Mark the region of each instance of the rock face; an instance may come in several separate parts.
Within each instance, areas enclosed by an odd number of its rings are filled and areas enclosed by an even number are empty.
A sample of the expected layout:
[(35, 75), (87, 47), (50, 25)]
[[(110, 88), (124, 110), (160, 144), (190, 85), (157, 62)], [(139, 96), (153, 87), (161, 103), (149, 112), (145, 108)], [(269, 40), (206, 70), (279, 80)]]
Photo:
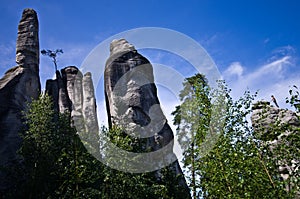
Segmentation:
[(39, 38), (38, 34), (39, 30), (38, 21), (36, 12), (32, 9), (24, 9), (23, 14), (18, 27), (18, 34), (16, 48), (16, 63), (20, 66), (22, 66), (26, 68), (30, 68), (32, 70), (37, 73), (39, 72)]
[[(0, 166), (4, 166), (17, 159), (16, 151), (20, 148), (20, 138), (18, 134), (22, 127), (22, 111), (26, 110), (27, 103), (31, 101), (31, 99), (37, 99), (40, 93), (39, 62), (39, 55), (38, 20), (36, 12), (32, 9), (24, 9), (18, 28), (18, 31), (16, 57), (17, 66), (8, 70), (0, 80), (0, 155), (1, 159)], [(0, 191), (11, 185), (5, 181), (5, 175), (0, 171)]]
[(69, 113), (80, 136), (83, 136), (82, 139), (91, 139), (93, 136), (98, 135), (99, 130), (97, 118), (97, 114), (95, 94), (91, 76), (91, 73), (82, 74), (77, 67), (73, 66), (69, 66), (61, 70), (61, 74), (59, 71), (56, 71), (56, 80), (47, 80), (46, 85), (46, 93), (53, 97), (54, 106), (55, 110), (62, 113)]
[[(105, 93), (107, 110), (108, 114), (109, 126), (117, 125), (125, 128), (127, 134), (129, 134), (139, 139), (146, 139), (146, 143), (144, 147), (146, 152), (147, 150), (159, 152), (161, 148), (169, 148), (164, 151), (164, 156), (159, 160), (151, 158), (147, 159), (146, 161), (158, 162), (158, 166), (162, 163), (163, 159), (168, 159), (177, 158), (173, 152), (174, 135), (160, 107), (159, 100), (157, 96), (157, 89), (154, 81), (153, 68), (149, 61), (135, 50), (134, 46), (123, 39), (112, 41), (110, 48), (110, 56), (106, 63), (105, 73), (104, 77), (105, 81)], [(177, 160), (171, 164), (171, 166), (175, 173), (181, 177), (180, 183), (189, 195), (189, 192), (180, 167)], [(159, 178), (159, 169), (157, 172)]]
[(70, 99), (68, 97), (65, 84), (61, 74), (59, 71), (56, 71), (56, 79), (54, 80), (47, 80), (46, 83), (46, 93), (48, 93), (53, 98), (54, 108), (55, 111), (63, 113), (67, 111), (71, 111)]
[[(271, 150), (273, 150), (282, 145), (287, 146), (292, 146), (297, 149), (297, 142), (293, 142), (289, 141), (292, 136), (299, 133), (300, 122), (298, 117), (296, 113), (290, 110), (285, 109), (281, 109), (270, 105), (270, 102), (264, 101), (259, 101), (252, 106), (253, 113), (251, 117), (252, 125), (254, 129), (254, 133), (258, 135)], [(290, 174), (299, 171), (299, 154), (293, 154), (295, 159), (287, 160), (281, 160), (281, 162), (290, 162), (290, 164), (280, 164), (278, 169), (283, 180), (287, 180), (290, 176)], [(285, 187), (288, 192), (292, 185)], [(298, 197), (300, 197), (300, 193), (298, 193)]]
[(260, 101), (256, 103), (252, 106), (253, 113), (251, 117), (252, 125), (255, 131), (260, 133), (260, 136), (263, 140), (268, 141), (274, 140), (279, 138), (278, 137), (283, 133), (287, 134), (294, 133), (290, 131), (283, 132), (279, 131), (274, 134), (275, 135), (270, 135), (270, 129), (274, 130), (274, 125), (281, 127), (284, 127), (285, 125), (289, 125), (295, 128), (300, 127), (300, 122), (296, 113), (290, 110), (282, 109), (270, 105), (270, 102), (264, 101)]

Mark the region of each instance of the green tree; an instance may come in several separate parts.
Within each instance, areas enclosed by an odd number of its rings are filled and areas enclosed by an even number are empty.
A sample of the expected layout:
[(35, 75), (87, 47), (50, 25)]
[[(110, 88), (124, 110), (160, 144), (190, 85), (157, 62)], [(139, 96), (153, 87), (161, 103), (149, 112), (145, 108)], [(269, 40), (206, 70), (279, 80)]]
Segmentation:
[[(79, 138), (76, 131), (71, 124), (70, 118), (68, 113), (62, 114), (54, 111), (51, 97), (44, 95), (30, 104), (24, 118), (27, 128), (22, 134), (23, 142), (19, 153), (23, 160), (22, 164), (16, 164), (16, 170), (15, 174), (22, 178), (16, 186), (14, 190), (6, 194), (5, 198), (147, 198), (151, 199), (156, 198), (186, 198), (180, 186), (174, 186), (173, 183), (177, 184), (178, 179), (170, 168), (165, 168), (161, 170), (161, 179), (158, 180), (155, 172), (144, 173), (140, 174), (128, 173), (116, 170), (104, 165), (89, 154)], [(119, 147), (129, 151), (142, 152), (144, 144), (144, 140), (137, 140), (129, 136), (120, 128), (114, 127), (109, 130), (103, 127), (101, 133), (106, 133), (112, 142)], [(111, 157), (110, 151), (101, 151), (107, 158)]]
[(270, 156), (268, 158), (264, 157), (260, 147), (260, 141), (253, 136), (253, 131), (247, 119), (251, 113), (251, 107), (253, 100), (256, 95), (252, 95), (247, 91), (239, 100), (233, 101), (231, 97), (227, 95), (228, 110), (224, 128), (214, 148), (206, 156), (202, 157), (202, 164), (198, 164), (198, 168), (200, 173), (200, 185), (203, 191), (201, 191), (201, 195), (206, 198), (264, 198), (285, 197), (286, 193), (281, 185), (281, 183), (275, 170), (274, 164)]
[[(186, 193), (179, 184), (179, 179), (175, 175), (174, 171), (171, 170), (171, 167), (167, 167), (160, 170), (161, 177), (158, 179), (156, 171), (152, 172), (144, 173), (128, 173), (121, 171), (116, 170), (109, 167), (104, 167), (103, 173), (105, 173), (104, 185), (102, 188), (102, 198), (119, 198), (134, 199), (138, 198), (153, 199), (182, 199), (187, 198)], [(112, 126), (110, 130), (103, 128), (101, 133), (105, 133), (108, 138), (109, 136), (110, 142), (115, 144), (119, 148), (129, 151), (138, 153), (145, 152), (143, 149), (144, 144), (143, 140), (139, 140), (130, 136), (124, 132), (122, 128), (116, 126)], [(111, 151), (104, 151), (106, 158), (112, 158), (114, 162), (116, 158), (113, 153), (115, 152)], [(125, 160), (123, 159), (127, 157), (120, 157), (118, 160), (118, 164), (126, 166)]]
[(48, 50), (43, 49), (42, 51), (41, 49), (41, 54), (47, 56), (49, 56), (52, 60), (54, 64), (55, 68), (55, 71), (57, 71), (57, 60), (56, 58), (58, 54), (63, 53), (63, 50), (61, 49), (56, 49), (55, 51), (47, 49)]
[(21, 164), (15, 165), (23, 171), (23, 176), (19, 176), (24, 180), (16, 186), (16, 192), (7, 194), (7, 198), (98, 198), (101, 196), (100, 191), (100, 186), (103, 181), (102, 164), (89, 154), (84, 147), (74, 129), (71, 125), (69, 114), (61, 114), (54, 111), (51, 97), (45, 95), (40, 96), (38, 100), (33, 100), (24, 116), (25, 123), (27, 128), (22, 134), (23, 142), (19, 152), (23, 160)]
[(24, 163), (26, 175), (26, 182), (23, 186), (24, 193), (23, 194), (28, 196), (28, 198), (42, 198), (47, 196), (54, 188), (55, 175), (50, 175), (56, 168), (56, 164), (53, 164), (57, 159), (59, 155), (59, 139), (59, 134), (57, 126), (53, 120), (54, 114), (50, 97), (46, 95), (47, 96), (40, 96), (39, 100), (34, 100), (29, 106), (28, 112), (26, 112), (24, 118), (27, 129), (22, 135), (23, 143), (20, 149), (20, 153), (24, 159)]
[[(188, 80), (187, 78), (183, 91), (180, 96), (183, 102), (173, 113), (175, 117), (174, 123), (180, 128), (184, 127), (184, 135), (187, 135), (188, 131), (193, 135), (188, 138), (192, 139), (188, 151), (184, 153), (184, 167), (192, 171), (189, 173), (190, 185), (193, 191), (193, 197), (216, 198), (294, 198), (295, 191), (286, 192), (286, 182), (281, 180), (277, 163), (285, 159), (280, 154), (287, 153), (287, 149), (294, 151), (288, 154), (299, 154), (295, 147), (287, 146), (276, 152), (263, 144), (264, 142), (257, 137), (248, 121), (252, 112), (251, 107), (256, 94), (252, 95), (248, 91), (239, 99), (235, 102), (230, 96), (230, 91), (227, 87), (224, 82), (220, 81), (217, 90), (212, 91), (199, 87), (199, 90), (191, 89), (187, 86)], [(211, 111), (214, 107), (212, 100), (217, 98), (227, 103), (224, 121), (224, 127), (218, 129), (218, 139), (213, 148), (206, 154), (201, 153), (201, 145), (206, 145), (202, 140), (196, 138), (202, 138), (209, 133), (211, 133), (211, 127), (207, 126), (211, 120), (215, 119)], [(200, 108), (204, 108), (201, 112), (208, 114), (200, 114), (201, 117), (193, 118), (192, 114), (196, 114)], [(179, 134), (179, 142), (186, 142), (187, 139)], [(204, 82), (199, 74), (192, 77), (192, 79), (199, 78), (199, 82)], [(293, 180), (293, 184), (297, 183)], [(192, 127), (195, 126), (196, 130)], [(198, 96), (195, 92), (198, 92)], [(188, 103), (188, 105), (183, 104)]]
[(101, 195), (101, 188), (104, 177), (103, 170), (103, 165), (94, 157), (89, 153), (83, 144), (76, 132), (76, 129), (71, 127), (70, 119), (67, 116), (70, 114), (64, 115), (60, 115), (59, 123), (61, 129), (65, 129), (59, 137), (65, 137), (65, 141), (61, 144), (60, 155), (55, 163), (59, 166), (53, 174), (58, 177), (59, 184), (52, 195), (53, 198), (99, 198)]
[(300, 99), (299, 99), (300, 97), (298, 87), (295, 85), (293, 85), (290, 89), (289, 91), (290, 97), (286, 97), (286, 103), (290, 104), (291, 106), (295, 108), (296, 112), (300, 112)]
[(178, 135), (179, 142), (184, 151), (184, 156), (183, 160), (184, 166), (189, 174), (188, 179), (190, 182), (190, 187), (192, 191), (192, 195), (194, 199), (197, 197), (197, 193), (199, 188), (199, 176), (197, 172), (196, 163), (199, 159), (200, 153), (200, 146), (203, 142), (209, 129), (209, 125), (211, 113), (211, 106), (209, 94), (210, 92), (210, 88), (204, 75), (197, 74), (189, 78), (186, 78), (183, 84), (184, 87), (179, 96), (181, 101), (182, 101), (181, 105), (177, 106), (175, 111), (172, 113), (174, 116), (174, 123), (177, 127)]

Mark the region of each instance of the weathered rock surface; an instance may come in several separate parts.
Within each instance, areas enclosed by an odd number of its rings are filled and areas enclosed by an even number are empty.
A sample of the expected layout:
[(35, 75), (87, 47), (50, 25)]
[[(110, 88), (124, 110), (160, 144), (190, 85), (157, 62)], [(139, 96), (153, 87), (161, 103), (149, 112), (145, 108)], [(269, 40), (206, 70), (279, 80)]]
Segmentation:
[(18, 34), (16, 46), (16, 63), (20, 66), (24, 67), (25, 68), (29, 68), (38, 74), (39, 70), (39, 36), (38, 31), (39, 33), (39, 27), (38, 23), (37, 14), (33, 9), (24, 9), (23, 14), (18, 26)]
[(99, 129), (98, 125), (97, 112), (97, 108), (95, 94), (94, 88), (92, 80), (92, 76), (90, 72), (89, 72), (85, 74), (84, 74), (82, 82), (83, 94), (83, 100), (82, 107), (83, 117), (85, 121), (85, 126), (86, 132), (97, 132), (98, 134)]
[[(38, 18), (36, 12), (32, 9), (24, 9), (21, 20), (18, 27), (18, 30), (16, 58), (17, 66), (8, 70), (0, 80), (0, 155), (1, 159), (0, 166), (6, 166), (18, 158), (16, 152), (19, 149), (21, 140), (18, 134), (19, 134), (22, 127), (22, 111), (26, 110), (27, 104), (32, 99), (37, 99), (40, 93), (39, 62)], [(0, 171), (0, 190), (10, 186), (9, 182), (5, 182), (5, 174)]]
[(91, 73), (86, 73), (84, 76), (77, 67), (73, 66), (69, 66), (61, 70), (61, 74), (59, 71), (56, 71), (56, 80), (47, 80), (46, 85), (46, 93), (53, 97), (54, 106), (55, 110), (62, 113), (69, 113), (75, 127), (82, 139), (89, 142), (89, 144), (95, 144), (93, 147), (97, 148), (96, 144), (97, 143), (93, 143), (98, 141), (97, 137), (99, 130), (97, 118), (97, 112), (95, 94), (92, 80)]
[[(251, 118), (252, 125), (254, 129), (254, 134), (255, 132), (272, 151), (280, 145), (289, 146), (296, 144), (298, 142), (290, 142), (294, 139), (290, 139), (294, 134), (299, 134), (299, 130), (300, 124), (299, 118), (296, 113), (290, 110), (277, 108), (277, 107), (270, 105), (270, 102), (264, 101), (260, 101), (255, 103), (252, 108), (253, 112)], [(279, 172), (281, 176), (284, 180), (288, 179), (291, 173), (299, 172), (299, 154), (294, 154), (294, 159), (289, 160), (291, 164), (279, 164)], [(288, 186), (285, 188), (288, 190), (292, 187)], [(281, 162), (285, 162), (288, 160), (281, 160)], [(300, 192), (298, 196), (300, 198)]]
[[(110, 48), (110, 56), (106, 63), (105, 73), (104, 77), (105, 81), (105, 93), (107, 110), (108, 114), (109, 126), (117, 125), (125, 128), (127, 134), (130, 134), (140, 139), (146, 139), (145, 150), (156, 151), (165, 148), (164, 152), (164, 157), (160, 157), (157, 159), (149, 157), (146, 161), (151, 162), (157, 162), (157, 165), (163, 164), (162, 161), (176, 157), (173, 150), (174, 135), (161, 109), (158, 97), (157, 96), (157, 89), (154, 81), (153, 68), (149, 61), (135, 50), (134, 46), (130, 44), (124, 39), (112, 41)], [(181, 176), (181, 186), (187, 191), (187, 195), (190, 195), (180, 167), (177, 160), (170, 166), (177, 175)]]
[(260, 133), (263, 139), (265, 138), (267, 142), (268, 141), (275, 139), (283, 133), (293, 133), (289, 131), (285, 132), (278, 131), (280, 132), (274, 133), (275, 137), (269, 137), (270, 129), (274, 130), (273, 126), (277, 126), (282, 127), (286, 125), (289, 125), (295, 127), (300, 127), (300, 122), (296, 113), (290, 110), (277, 108), (277, 107), (270, 105), (270, 102), (264, 101), (260, 101), (256, 103), (252, 106), (253, 113), (251, 117), (252, 125), (255, 131)]

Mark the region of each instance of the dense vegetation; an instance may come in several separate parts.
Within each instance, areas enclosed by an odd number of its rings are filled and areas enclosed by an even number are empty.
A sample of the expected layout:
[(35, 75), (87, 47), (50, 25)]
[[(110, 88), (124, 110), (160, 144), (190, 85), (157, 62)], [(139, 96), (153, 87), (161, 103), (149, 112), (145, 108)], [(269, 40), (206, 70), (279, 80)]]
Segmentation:
[[(292, 129), (288, 126), (273, 125), (269, 134), (277, 135), (287, 130), (296, 131), (292, 135), (283, 138), (283, 144), (271, 149), (261, 137), (259, 132), (254, 132), (248, 121), (255, 96), (247, 92), (238, 100), (234, 101), (230, 96), (230, 91), (223, 82), (219, 82), (218, 90), (212, 90), (207, 84), (207, 79), (202, 75), (198, 74), (189, 78), (183, 83), (184, 87), (180, 95), (182, 103), (174, 112), (174, 123), (178, 128), (179, 141), (184, 151), (184, 157), (183, 161), (187, 181), (190, 187), (192, 198), (294, 198), (296, 193), (299, 189), (299, 169), (290, 174), (288, 180), (282, 180), (278, 170), (280, 163), (285, 162), (290, 165), (293, 160), (300, 160), (299, 129)], [(15, 186), (2, 198), (153, 198), (185, 198), (182, 187), (176, 185), (176, 178), (168, 167), (161, 170), (162, 179), (158, 180), (154, 173), (135, 174), (127, 173), (109, 168), (89, 154), (83, 145), (69, 119), (69, 113), (62, 114), (54, 111), (50, 96), (44, 95), (30, 104), (24, 118), (26, 128), (20, 133), (24, 141), (19, 151), (20, 159), (10, 170), (10, 180), (14, 180)], [(114, 127), (109, 130), (103, 127), (102, 131), (120, 148), (139, 153), (141, 143), (135, 141), (118, 127)], [(298, 110), (299, 95), (296, 86), (287, 101)], [(207, 137), (214, 138), (208, 144)], [(217, 125), (212, 126), (211, 120)]]
[[(75, 130), (71, 125), (69, 118), (69, 113), (62, 114), (54, 111), (52, 101), (49, 96), (45, 95), (30, 103), (28, 112), (25, 113), (25, 123), (27, 128), (21, 134), (23, 142), (19, 152), (22, 161), (15, 163), (15, 167), (10, 172), (10, 177), (15, 183), (15, 187), (7, 193), (3, 198), (105, 198), (150, 198), (184, 198), (181, 188), (172, 184), (177, 180), (168, 167), (161, 171), (163, 178), (158, 181), (155, 177), (155, 173), (136, 174), (126, 173), (112, 169), (104, 165), (99, 161), (87, 152)], [(124, 149), (137, 152), (139, 148), (138, 144), (132, 145), (130, 141), (131, 137), (124, 133), (120, 128), (115, 127), (110, 130), (102, 127), (102, 133), (106, 133), (116, 145)]]
[[(193, 198), (294, 198), (297, 190), (299, 194), (299, 184), (300, 174), (299, 169), (289, 173), (289, 179), (283, 180), (279, 173), (279, 167), (284, 164), (298, 166), (300, 157), (300, 141), (299, 128), (288, 125), (280, 125), (281, 121), (275, 122), (273, 126), (268, 127), (268, 135), (275, 138), (280, 134), (288, 131), (295, 132), (288, 136), (284, 136), (278, 145), (269, 145), (266, 140), (261, 139), (262, 132), (254, 131), (248, 121), (252, 112), (251, 107), (256, 94), (252, 95), (247, 91), (239, 100), (235, 101), (230, 97), (230, 91), (226, 86), (224, 82), (219, 82), (219, 86), (217, 90), (212, 90), (207, 86), (207, 81), (203, 75), (198, 74), (192, 77), (187, 78), (183, 84), (184, 88), (181, 92), (180, 97), (183, 103), (172, 113), (175, 117), (174, 124), (178, 126), (179, 141), (184, 149), (184, 167), (189, 180)], [(286, 100), (297, 109), (299, 101), (299, 92), (295, 89), (290, 91), (291, 97)], [(209, 139), (215, 135), (215, 129), (218, 124), (224, 125), (224, 128), (218, 128), (218, 139)], [(212, 99), (217, 106), (212, 108)], [(206, 146), (206, 152), (202, 147)], [(215, 115), (211, 110), (215, 110)], [(190, 144), (186, 144), (188, 139)], [(261, 120), (264, 119), (262, 114)], [(213, 145), (212, 148), (207, 147)]]

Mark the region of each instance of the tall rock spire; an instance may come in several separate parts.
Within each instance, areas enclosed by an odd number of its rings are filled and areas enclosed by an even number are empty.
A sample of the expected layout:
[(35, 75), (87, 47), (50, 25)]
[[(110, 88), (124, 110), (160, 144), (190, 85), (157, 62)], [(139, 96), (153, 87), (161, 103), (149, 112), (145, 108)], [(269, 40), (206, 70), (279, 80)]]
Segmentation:
[[(105, 93), (107, 110), (108, 114), (109, 126), (118, 125), (125, 129), (126, 133), (132, 135), (137, 138), (146, 140), (144, 148), (146, 153), (150, 151), (157, 156), (144, 159), (146, 163), (156, 170), (156, 176), (159, 180), (161, 174), (160, 170), (155, 168), (161, 168), (157, 165), (163, 165), (167, 160), (169, 168), (174, 171), (174, 175), (180, 178), (179, 183), (186, 194), (186, 198), (190, 197), (188, 188), (185, 181), (183, 174), (173, 150), (174, 136), (172, 131), (161, 108), (157, 93), (157, 89), (154, 81), (153, 68), (151, 64), (147, 59), (137, 52), (133, 45), (129, 44), (125, 39), (113, 40), (110, 47), (110, 56), (106, 63), (104, 78), (105, 80)], [(143, 167), (141, 164), (137, 167)], [(144, 168), (135, 168), (138, 170)], [(169, 162), (170, 159), (175, 161)], [(176, 181), (173, 185), (176, 186)]]
[[(16, 61), (18, 65), (8, 70), (0, 80), (0, 156), (1, 158), (0, 167), (4, 166), (9, 167), (9, 164), (17, 159), (17, 151), (20, 147), (21, 139), (19, 135), (22, 125), (23, 127), (22, 118), (22, 111), (26, 110), (28, 101), (29, 102), (33, 99), (37, 99), (40, 93), (39, 62), (39, 57), (38, 20), (36, 12), (32, 9), (24, 9), (21, 20), (18, 27), (18, 31), (16, 57)], [(8, 181), (4, 172), (0, 169), (0, 194), (1, 196), (1, 191), (12, 186), (13, 182)]]
[(28, 8), (23, 11), (22, 17), (19, 23), (18, 28), (18, 33), (16, 49), (16, 63), (20, 66), (24, 67), (25, 68), (29, 68), (38, 74), (39, 70), (39, 36), (38, 31), (39, 33), (39, 28), (37, 14), (33, 9)]

